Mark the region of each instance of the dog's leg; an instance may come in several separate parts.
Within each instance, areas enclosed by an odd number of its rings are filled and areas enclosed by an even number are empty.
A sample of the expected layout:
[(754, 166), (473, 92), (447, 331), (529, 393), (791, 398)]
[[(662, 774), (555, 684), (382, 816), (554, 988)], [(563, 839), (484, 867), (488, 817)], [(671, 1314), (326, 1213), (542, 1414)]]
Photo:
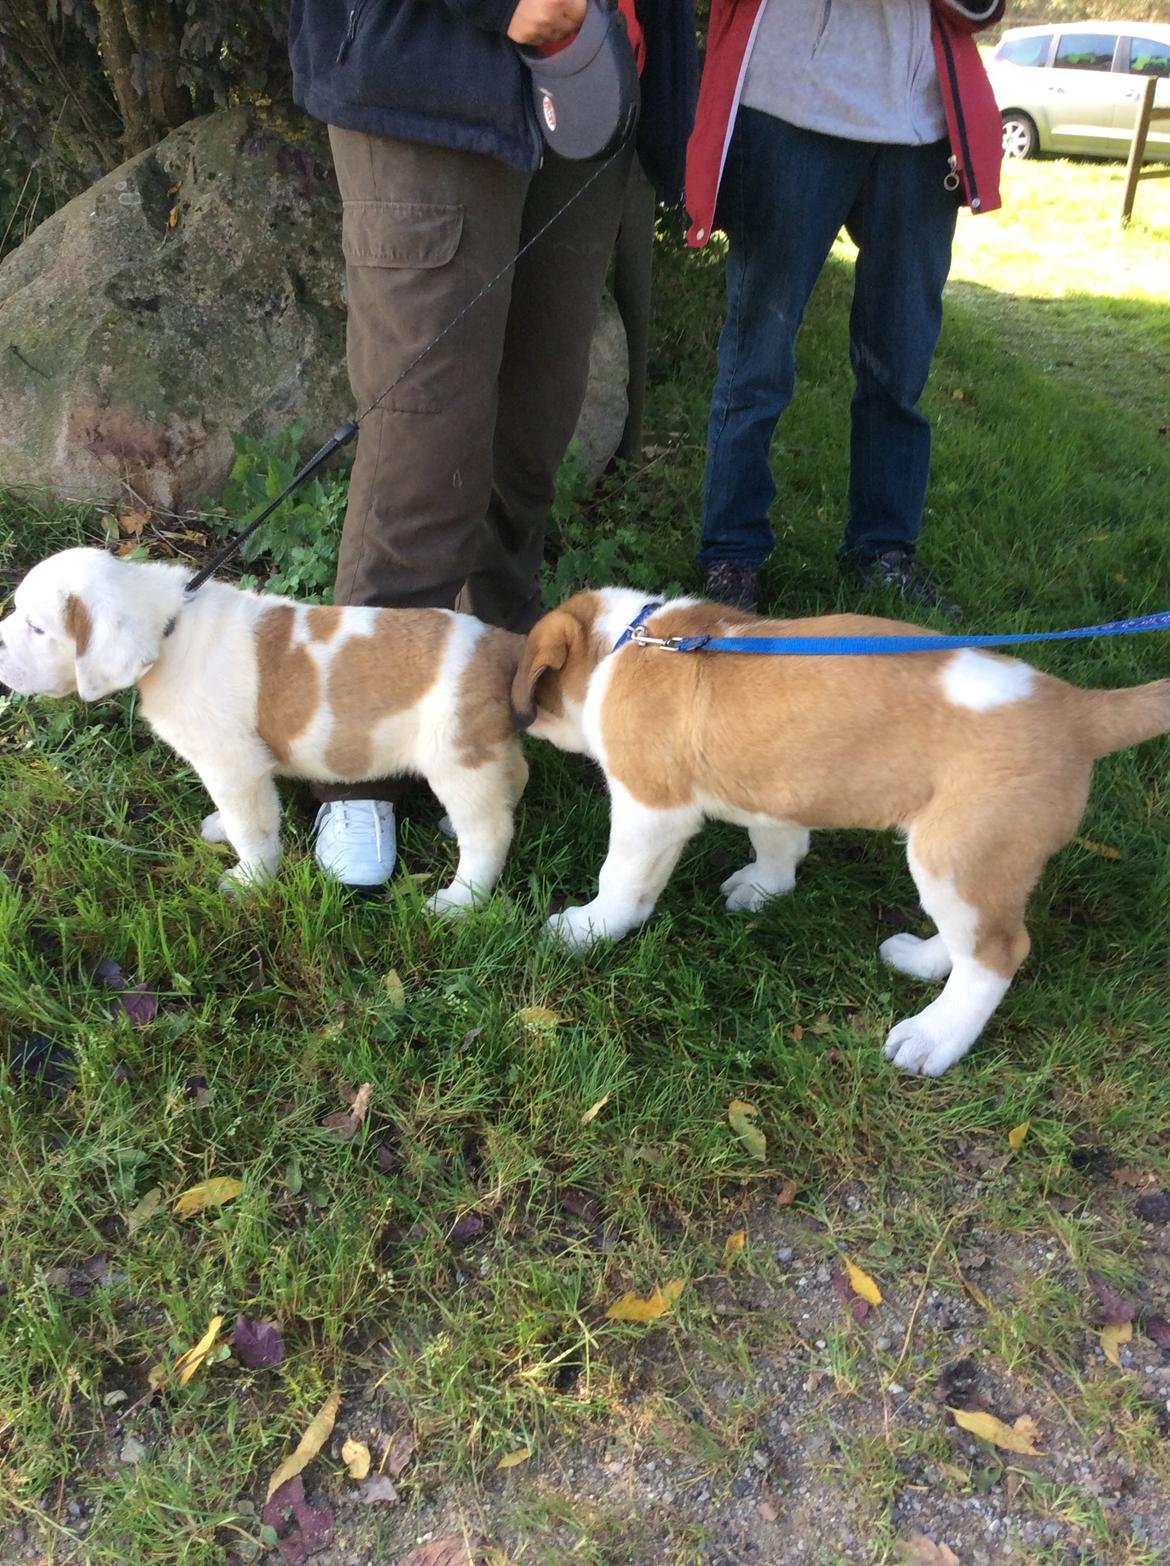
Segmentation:
[(225, 890), (262, 882), (274, 875), (278, 865), (280, 848), (279, 837), (280, 807), (275, 781), (270, 773), (248, 778), (203, 773), (203, 782), (218, 809), (202, 823), (205, 840), (228, 842), (236, 852), (239, 863), (227, 872), (221, 883)]
[(952, 970), (952, 958), (941, 933), (924, 940), (908, 933), (899, 933), (884, 940), (879, 949), (882, 960), (899, 972), (928, 981), (945, 979)]
[(702, 821), (701, 811), (693, 807), (659, 810), (639, 804), (621, 784), (611, 782), (612, 814), (608, 853), (600, 872), (598, 897), (586, 905), (567, 909), (549, 920), (549, 927), (558, 939), (577, 950), (585, 950), (599, 938), (618, 939), (647, 920), (688, 839), (695, 833)]
[(514, 811), (527, 781), (528, 769), (518, 746), (509, 742), (501, 756), (478, 768), (461, 768), (428, 781), (446, 810), (452, 834), (456, 838), (459, 854), (454, 880), (427, 900), (432, 912), (452, 917), (466, 911), (484, 899), (495, 884), (503, 867), (514, 830)]
[[(911, 1073), (938, 1076), (964, 1055), (978, 1037), (1008, 988), (1012, 977), (1031, 945), (1024, 924), (1025, 899), (1039, 873), (1032, 854), (1015, 858), (1000, 845), (951, 844), (950, 863), (981, 864), (985, 878), (993, 866), (1007, 873), (999, 885), (985, 884), (977, 902), (968, 901), (957, 892), (954, 873), (929, 873), (915, 854), (915, 840), (912, 835), (908, 857), (924, 908), (937, 924), (938, 936), (910, 947), (911, 937), (903, 936), (894, 951), (895, 965), (909, 972), (909, 963), (916, 963), (917, 977), (939, 976), (949, 963), (949, 976), (941, 994), (921, 1012), (896, 1024), (886, 1039), (885, 1053), (898, 1067)], [(890, 959), (887, 941), (882, 954)]]
[(771, 898), (791, 891), (794, 887), (797, 867), (809, 850), (810, 834), (807, 828), (787, 822), (752, 825), (749, 834), (756, 858), (726, 879), (720, 889), (729, 912), (758, 910)]

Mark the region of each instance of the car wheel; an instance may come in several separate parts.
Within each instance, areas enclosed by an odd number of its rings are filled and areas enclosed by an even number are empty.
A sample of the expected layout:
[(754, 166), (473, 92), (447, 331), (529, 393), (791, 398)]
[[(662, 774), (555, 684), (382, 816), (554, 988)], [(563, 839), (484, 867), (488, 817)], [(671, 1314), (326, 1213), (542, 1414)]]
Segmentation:
[(1021, 111), (1007, 111), (1002, 114), (1002, 150), (1005, 158), (1023, 159), (1034, 156), (1038, 148), (1038, 136), (1036, 126), (1032, 119)]

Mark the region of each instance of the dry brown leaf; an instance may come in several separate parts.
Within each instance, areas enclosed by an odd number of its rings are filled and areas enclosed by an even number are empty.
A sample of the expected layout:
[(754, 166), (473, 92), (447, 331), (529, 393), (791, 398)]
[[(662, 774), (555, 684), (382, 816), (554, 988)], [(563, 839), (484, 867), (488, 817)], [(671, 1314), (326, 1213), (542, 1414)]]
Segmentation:
[(802, 1025), (798, 1023), (793, 1026), (790, 1033), (790, 1037), (794, 1042), (798, 1042), (802, 1041), (804, 1034), (804, 1030)]
[(486, 1542), (481, 1538), (464, 1539), (458, 1536), (445, 1536), (417, 1546), (412, 1549), (397, 1562), (397, 1566), (481, 1566)]
[(1008, 1451), (1023, 1455), (1041, 1455), (1033, 1444), (1039, 1437), (1038, 1427), (1030, 1415), (1022, 1415), (1010, 1426), (989, 1413), (957, 1409), (948, 1405), (948, 1409), (959, 1426), (982, 1439)]
[(1119, 1353), (1120, 1346), (1131, 1341), (1133, 1336), (1133, 1325), (1132, 1320), (1106, 1325), (1099, 1334), (1102, 1350), (1107, 1360), (1117, 1368), (1122, 1369)]
[(391, 1438), (383, 1466), (392, 1478), (398, 1478), (407, 1466), (414, 1451), (414, 1439), (411, 1430), (405, 1426), (398, 1429)]
[(515, 1467), (529, 1460), (532, 1455), (532, 1449), (524, 1446), (507, 1454), (498, 1461), (497, 1468), (503, 1470)]
[(581, 1116), (580, 1123), (582, 1127), (586, 1126), (594, 1120), (601, 1110), (609, 1101), (611, 1095), (608, 1091), (603, 1097), (591, 1105)]
[(331, 1394), (308, 1426), (294, 1452), (281, 1463), (270, 1478), (266, 1493), (266, 1502), (288, 1480), (299, 1474), (318, 1453), (331, 1434), (343, 1396), (339, 1391)]
[(776, 1522), (779, 1516), (779, 1509), (769, 1499), (763, 1498), (757, 1502), (756, 1510), (761, 1519), (767, 1522)]
[(898, 1559), (905, 1566), (962, 1566), (959, 1557), (944, 1543), (940, 1544), (917, 1530), (913, 1530), (907, 1541), (900, 1541), (896, 1547)]
[[(348, 1111), (336, 1111), (326, 1116), (322, 1122), (322, 1128), (328, 1131), (334, 1140), (347, 1141), (356, 1135), (368, 1110), (371, 1098), (372, 1090), (369, 1081), (361, 1084), (349, 1099), (350, 1107)], [(343, 1096), (349, 1096), (343, 1089)]]
[(752, 1158), (762, 1162), (766, 1157), (766, 1137), (752, 1122), (758, 1114), (758, 1110), (748, 1102), (733, 1098), (728, 1108), (728, 1120), (731, 1127)]
[(393, 1009), (397, 1011), (406, 1010), (406, 993), (404, 984), (396, 969), (391, 968), (384, 976), (382, 982), (383, 988)]
[(729, 1275), (736, 1260), (743, 1250), (746, 1243), (746, 1232), (743, 1228), (731, 1233), (724, 1245), (719, 1272), (725, 1276)]
[(349, 1477), (355, 1480), (362, 1480), (369, 1474), (371, 1463), (370, 1451), (365, 1444), (349, 1437), (343, 1444), (341, 1451), (342, 1461), (346, 1464)]
[(1158, 1183), (1158, 1175), (1150, 1170), (1138, 1170), (1128, 1166), (1122, 1166), (1112, 1171), (1111, 1178), (1118, 1183), (1135, 1190), (1144, 1191)]
[(1030, 1125), (1030, 1120), (1025, 1120), (1011, 1129), (1008, 1134), (1009, 1147), (1014, 1151), (1018, 1150), (1027, 1136)]
[(801, 1187), (801, 1183), (787, 1176), (783, 1182), (781, 1189), (775, 1196), (776, 1204), (780, 1206), (790, 1205), (794, 1200)]
[(619, 1321), (644, 1323), (657, 1319), (671, 1307), (683, 1290), (685, 1280), (672, 1280), (661, 1288), (656, 1285), (649, 1295), (643, 1298), (632, 1292), (626, 1294), (606, 1310), (607, 1319)]
[(133, 509), (119, 515), (118, 520), (119, 530), (137, 540), (150, 521), (150, 512)]
[(882, 1295), (879, 1287), (875, 1280), (862, 1269), (846, 1257), (845, 1263), (850, 1283), (855, 1293), (875, 1307), (882, 1303)]
[(187, 1384), (199, 1368), (212, 1348), (223, 1324), (224, 1318), (221, 1314), (213, 1317), (207, 1330), (198, 1343), (188, 1350), (177, 1359), (170, 1374), (178, 1376), (178, 1384), (182, 1386)]
[(176, 205), (169, 210), (167, 217), (167, 225), (169, 229), (174, 229), (178, 223), (179, 219), (179, 211)]
[(243, 1182), (231, 1177), (214, 1177), (187, 1190), (176, 1199), (172, 1209), (177, 1217), (186, 1218), (213, 1206), (220, 1206), (235, 1199), (243, 1190)]

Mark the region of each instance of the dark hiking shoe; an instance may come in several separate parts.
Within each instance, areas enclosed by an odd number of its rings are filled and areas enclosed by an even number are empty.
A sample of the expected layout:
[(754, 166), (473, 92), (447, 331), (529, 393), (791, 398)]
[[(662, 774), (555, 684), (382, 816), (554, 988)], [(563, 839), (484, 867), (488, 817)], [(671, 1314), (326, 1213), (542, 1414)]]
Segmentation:
[(912, 552), (894, 549), (869, 558), (844, 557), (841, 566), (842, 576), (854, 587), (863, 589), (872, 588), (893, 592), (908, 606), (933, 609), (954, 623), (962, 617), (959, 607), (947, 599), (934, 576), (919, 563)]
[(707, 599), (750, 612), (757, 612), (759, 605), (759, 573), (755, 568), (738, 565), (728, 562), (721, 562), (707, 569), (704, 586), (704, 595)]

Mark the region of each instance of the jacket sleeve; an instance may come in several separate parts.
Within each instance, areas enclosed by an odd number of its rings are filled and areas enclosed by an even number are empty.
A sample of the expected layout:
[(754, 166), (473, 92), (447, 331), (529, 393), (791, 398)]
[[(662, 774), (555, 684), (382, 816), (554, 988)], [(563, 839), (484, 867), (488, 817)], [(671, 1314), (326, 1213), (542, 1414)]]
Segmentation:
[(935, 9), (945, 14), (952, 25), (959, 31), (974, 33), (997, 22), (1002, 18), (1005, 7), (1005, 0), (931, 0)]
[(485, 30), (505, 34), (517, 5), (517, 0), (431, 0), (449, 11), (459, 19), (477, 26)]

